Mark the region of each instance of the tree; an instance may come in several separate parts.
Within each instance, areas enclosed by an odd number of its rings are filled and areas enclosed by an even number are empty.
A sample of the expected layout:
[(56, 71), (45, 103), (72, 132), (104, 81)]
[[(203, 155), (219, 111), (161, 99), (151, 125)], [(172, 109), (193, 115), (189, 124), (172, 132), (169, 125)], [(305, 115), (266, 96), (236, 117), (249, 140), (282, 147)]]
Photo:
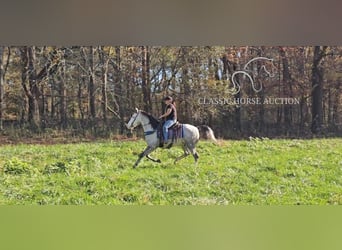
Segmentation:
[(102, 45), (98, 48), (99, 52), (99, 57), (101, 65), (101, 78), (102, 82), (101, 86), (102, 100), (101, 99), (102, 106), (102, 110), (103, 120), (106, 125), (107, 121), (107, 114), (108, 104), (107, 91), (108, 75), (108, 71), (109, 57), (105, 51), (105, 49)]
[(150, 58), (149, 47), (147, 46), (141, 46), (141, 63), (142, 69), (141, 84), (143, 95), (144, 108), (147, 112), (151, 112), (151, 106), (152, 108), (151, 101), (151, 95), (150, 76)]
[(123, 119), (128, 111), (127, 108), (130, 104), (128, 102), (128, 98), (129, 88), (128, 84), (124, 84), (123, 81), (124, 75), (121, 69), (122, 61), (122, 49), (119, 45), (114, 48), (114, 59), (107, 62), (111, 62), (114, 71), (113, 71), (111, 79), (111, 88), (109, 91), (111, 98), (112, 103), (116, 110), (112, 110), (113, 114), (120, 119), (120, 133), (123, 134), (125, 129), (125, 124)]
[[(293, 90), (292, 86), (293, 84), (293, 80), (289, 67), (289, 62), (286, 53), (286, 49), (283, 47), (279, 47), (279, 51), (283, 68), (282, 72), (283, 82), (283, 96), (286, 97), (293, 97)], [(284, 114), (284, 118), (285, 126), (286, 130), (289, 130), (291, 126), (292, 120), (292, 107), (289, 105), (285, 105), (283, 106)]]
[(67, 80), (66, 74), (67, 74), (65, 53), (61, 52), (62, 54), (63, 60), (62, 58), (60, 68), (59, 82), (59, 86), (60, 106), (60, 125), (62, 128), (66, 128), (67, 126), (68, 121), (67, 120), (68, 115), (67, 114), (67, 87), (66, 78)]
[[(223, 66), (223, 74), (225, 79), (229, 79), (235, 71), (240, 70), (239, 60), (238, 59), (235, 55), (236, 55), (236, 51), (228, 49), (227, 50), (228, 55), (224, 54), (222, 58)], [(234, 127), (236, 131), (240, 133), (242, 131), (241, 116), (241, 105), (236, 105), (234, 111), (235, 124)], [(237, 92), (239, 93), (234, 94), (234, 98), (236, 99), (240, 99), (241, 97), (241, 91)], [(240, 86), (240, 75), (238, 75), (237, 74), (236, 81)]]
[(40, 95), (37, 80), (37, 74), (35, 66), (35, 58), (36, 60), (35, 51), (35, 46), (29, 47), (26, 46), (21, 48), (22, 68), (22, 85), (26, 95), (28, 99), (28, 121), (32, 129), (35, 129), (39, 128), (39, 116), (38, 99)]
[(3, 88), (5, 80), (5, 75), (4, 58), (4, 47), (0, 46), (0, 131), (3, 130), (3, 97), (4, 95), (3, 90), (4, 92)]
[(323, 106), (322, 100), (323, 96), (323, 75), (324, 71), (321, 63), (327, 49), (327, 46), (315, 46), (314, 49), (313, 61), (312, 70), (312, 118), (311, 129), (312, 133), (316, 134), (321, 132), (323, 119), (323, 112), (322, 114)]

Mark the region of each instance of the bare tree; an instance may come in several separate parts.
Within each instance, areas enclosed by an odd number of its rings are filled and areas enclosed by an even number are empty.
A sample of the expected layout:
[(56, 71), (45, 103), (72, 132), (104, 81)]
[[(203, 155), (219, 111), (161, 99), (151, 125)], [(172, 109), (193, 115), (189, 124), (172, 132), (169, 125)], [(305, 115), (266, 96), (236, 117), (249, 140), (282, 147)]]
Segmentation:
[(149, 47), (147, 46), (141, 46), (142, 58), (142, 83), (141, 83), (143, 95), (144, 108), (147, 112), (151, 112), (151, 95), (150, 76), (150, 58)]
[[(232, 60), (229, 60), (228, 55), (226, 54), (222, 56), (223, 67), (223, 71), (224, 79), (229, 79), (234, 72), (240, 69), (240, 65), (236, 62)], [(241, 116), (241, 105), (236, 105), (235, 107), (234, 114), (235, 122), (235, 126), (234, 126), (238, 133), (242, 131)], [(240, 99), (241, 97), (241, 91), (240, 91), (234, 95), (235, 100), (236, 99)], [(240, 75), (237, 75), (236, 80), (236, 81), (240, 86)]]
[[(288, 57), (287, 59), (286, 51), (284, 47), (279, 47), (279, 51), (283, 68), (282, 72), (283, 80), (283, 93), (284, 97), (291, 97), (293, 96), (292, 87), (293, 81), (289, 66)], [(283, 106), (284, 114), (284, 121), (286, 130), (289, 130), (291, 126), (292, 118), (292, 107), (289, 105), (285, 105)]]
[(35, 66), (35, 47), (34, 46), (30, 47), (21, 47), (22, 71), (22, 85), (26, 95), (28, 99), (28, 121), (30, 125), (33, 129), (37, 129), (39, 126), (39, 115), (38, 100), (40, 93), (39, 89), (37, 85), (37, 74)]
[(5, 79), (4, 75), (5, 75), (4, 69), (4, 65), (3, 61), (4, 57), (4, 47), (0, 46), (0, 130), (3, 130), (3, 94), (3, 87)]
[(311, 129), (312, 133), (316, 134), (321, 132), (323, 119), (323, 112), (322, 114), (323, 109), (322, 105), (323, 105), (322, 101), (323, 93), (323, 74), (324, 72), (321, 63), (327, 49), (327, 46), (315, 46), (314, 49), (313, 61), (312, 70), (312, 118)]
[(66, 67), (65, 56), (63, 52), (63, 55), (64, 59), (62, 60), (60, 68), (61, 68), (60, 73), (59, 82), (59, 86), (60, 106), (60, 125), (62, 128), (66, 128), (67, 126), (67, 95), (66, 78), (67, 80), (66, 73)]
[(109, 57), (106, 53), (103, 46), (101, 46), (98, 48), (99, 52), (99, 57), (101, 65), (101, 76), (102, 82), (101, 86), (102, 98), (101, 102), (102, 104), (102, 110), (103, 120), (106, 125), (107, 119), (107, 115), (108, 103), (107, 92), (108, 72), (108, 66), (110, 58)]

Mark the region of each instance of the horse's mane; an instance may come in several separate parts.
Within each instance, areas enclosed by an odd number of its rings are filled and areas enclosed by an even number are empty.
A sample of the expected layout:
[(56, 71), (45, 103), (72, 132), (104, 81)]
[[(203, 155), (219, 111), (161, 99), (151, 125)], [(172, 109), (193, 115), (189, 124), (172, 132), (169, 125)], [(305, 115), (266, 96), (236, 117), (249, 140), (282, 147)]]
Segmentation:
[(148, 117), (150, 121), (151, 125), (153, 128), (153, 129), (157, 129), (159, 125), (159, 123), (158, 119), (157, 119), (152, 115), (151, 114), (144, 111), (141, 111), (141, 113)]

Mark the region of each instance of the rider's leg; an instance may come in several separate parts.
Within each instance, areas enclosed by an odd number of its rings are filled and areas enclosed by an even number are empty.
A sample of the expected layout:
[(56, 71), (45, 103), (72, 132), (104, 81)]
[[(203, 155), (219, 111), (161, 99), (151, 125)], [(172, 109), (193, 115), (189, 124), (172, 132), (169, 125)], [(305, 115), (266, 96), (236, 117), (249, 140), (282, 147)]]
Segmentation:
[(168, 138), (168, 129), (176, 122), (172, 120), (169, 120), (165, 121), (165, 122), (163, 126), (163, 130), (164, 142), (167, 142)]

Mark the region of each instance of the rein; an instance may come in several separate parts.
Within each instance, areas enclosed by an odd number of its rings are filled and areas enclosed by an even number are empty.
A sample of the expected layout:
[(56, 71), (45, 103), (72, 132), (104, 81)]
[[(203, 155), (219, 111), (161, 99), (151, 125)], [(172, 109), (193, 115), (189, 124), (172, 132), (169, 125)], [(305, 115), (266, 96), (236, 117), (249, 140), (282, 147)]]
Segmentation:
[[(136, 120), (139, 115), (138, 112), (134, 119), (132, 123), (133, 124), (134, 124)], [(151, 122), (144, 124), (140, 124), (143, 126), (145, 126), (151, 124)], [(136, 126), (132, 128), (138, 127)]]
[[(144, 134), (145, 136), (154, 134), (157, 130), (152, 130), (148, 131), (145, 132), (144, 130)], [(149, 123), (143, 124), (142, 125), (144, 129), (144, 126), (152, 124), (151, 123), (150, 121)]]
[[(132, 123), (132, 126), (134, 124), (139, 114), (138, 112), (134, 119)], [(133, 129), (137, 126), (131, 128), (133, 128)]]
[[(145, 136), (154, 134), (157, 130), (152, 130), (148, 131), (145, 132), (144, 130), (144, 134)], [(143, 128), (145, 128), (143, 127), (152, 123), (150, 121), (149, 123), (143, 124), (142, 123)]]
[[(152, 124), (151, 120), (150, 119), (152, 118), (148, 117), (147, 117), (149, 120), (149, 122), (144, 124), (140, 121), (140, 126), (141, 124), (144, 130), (144, 135), (146, 136), (151, 135), (157, 132), (157, 129), (154, 129), (153, 126), (151, 126), (153, 130), (145, 131), (145, 126)], [(146, 115), (143, 113), (140, 112), (142, 111), (138, 111), (132, 122), (132, 126), (135, 123), (139, 115)], [(138, 125), (133, 127), (131, 127), (131, 129), (135, 129)]]
[[(154, 134), (157, 130), (153, 130), (149, 131), (147, 131), (145, 132), (144, 130), (144, 135), (146, 136)], [(143, 127), (151, 124), (151, 121), (145, 124), (141, 124), (143, 128), (145, 128)], [(139, 115), (136, 116), (134, 122), (138, 116)]]

